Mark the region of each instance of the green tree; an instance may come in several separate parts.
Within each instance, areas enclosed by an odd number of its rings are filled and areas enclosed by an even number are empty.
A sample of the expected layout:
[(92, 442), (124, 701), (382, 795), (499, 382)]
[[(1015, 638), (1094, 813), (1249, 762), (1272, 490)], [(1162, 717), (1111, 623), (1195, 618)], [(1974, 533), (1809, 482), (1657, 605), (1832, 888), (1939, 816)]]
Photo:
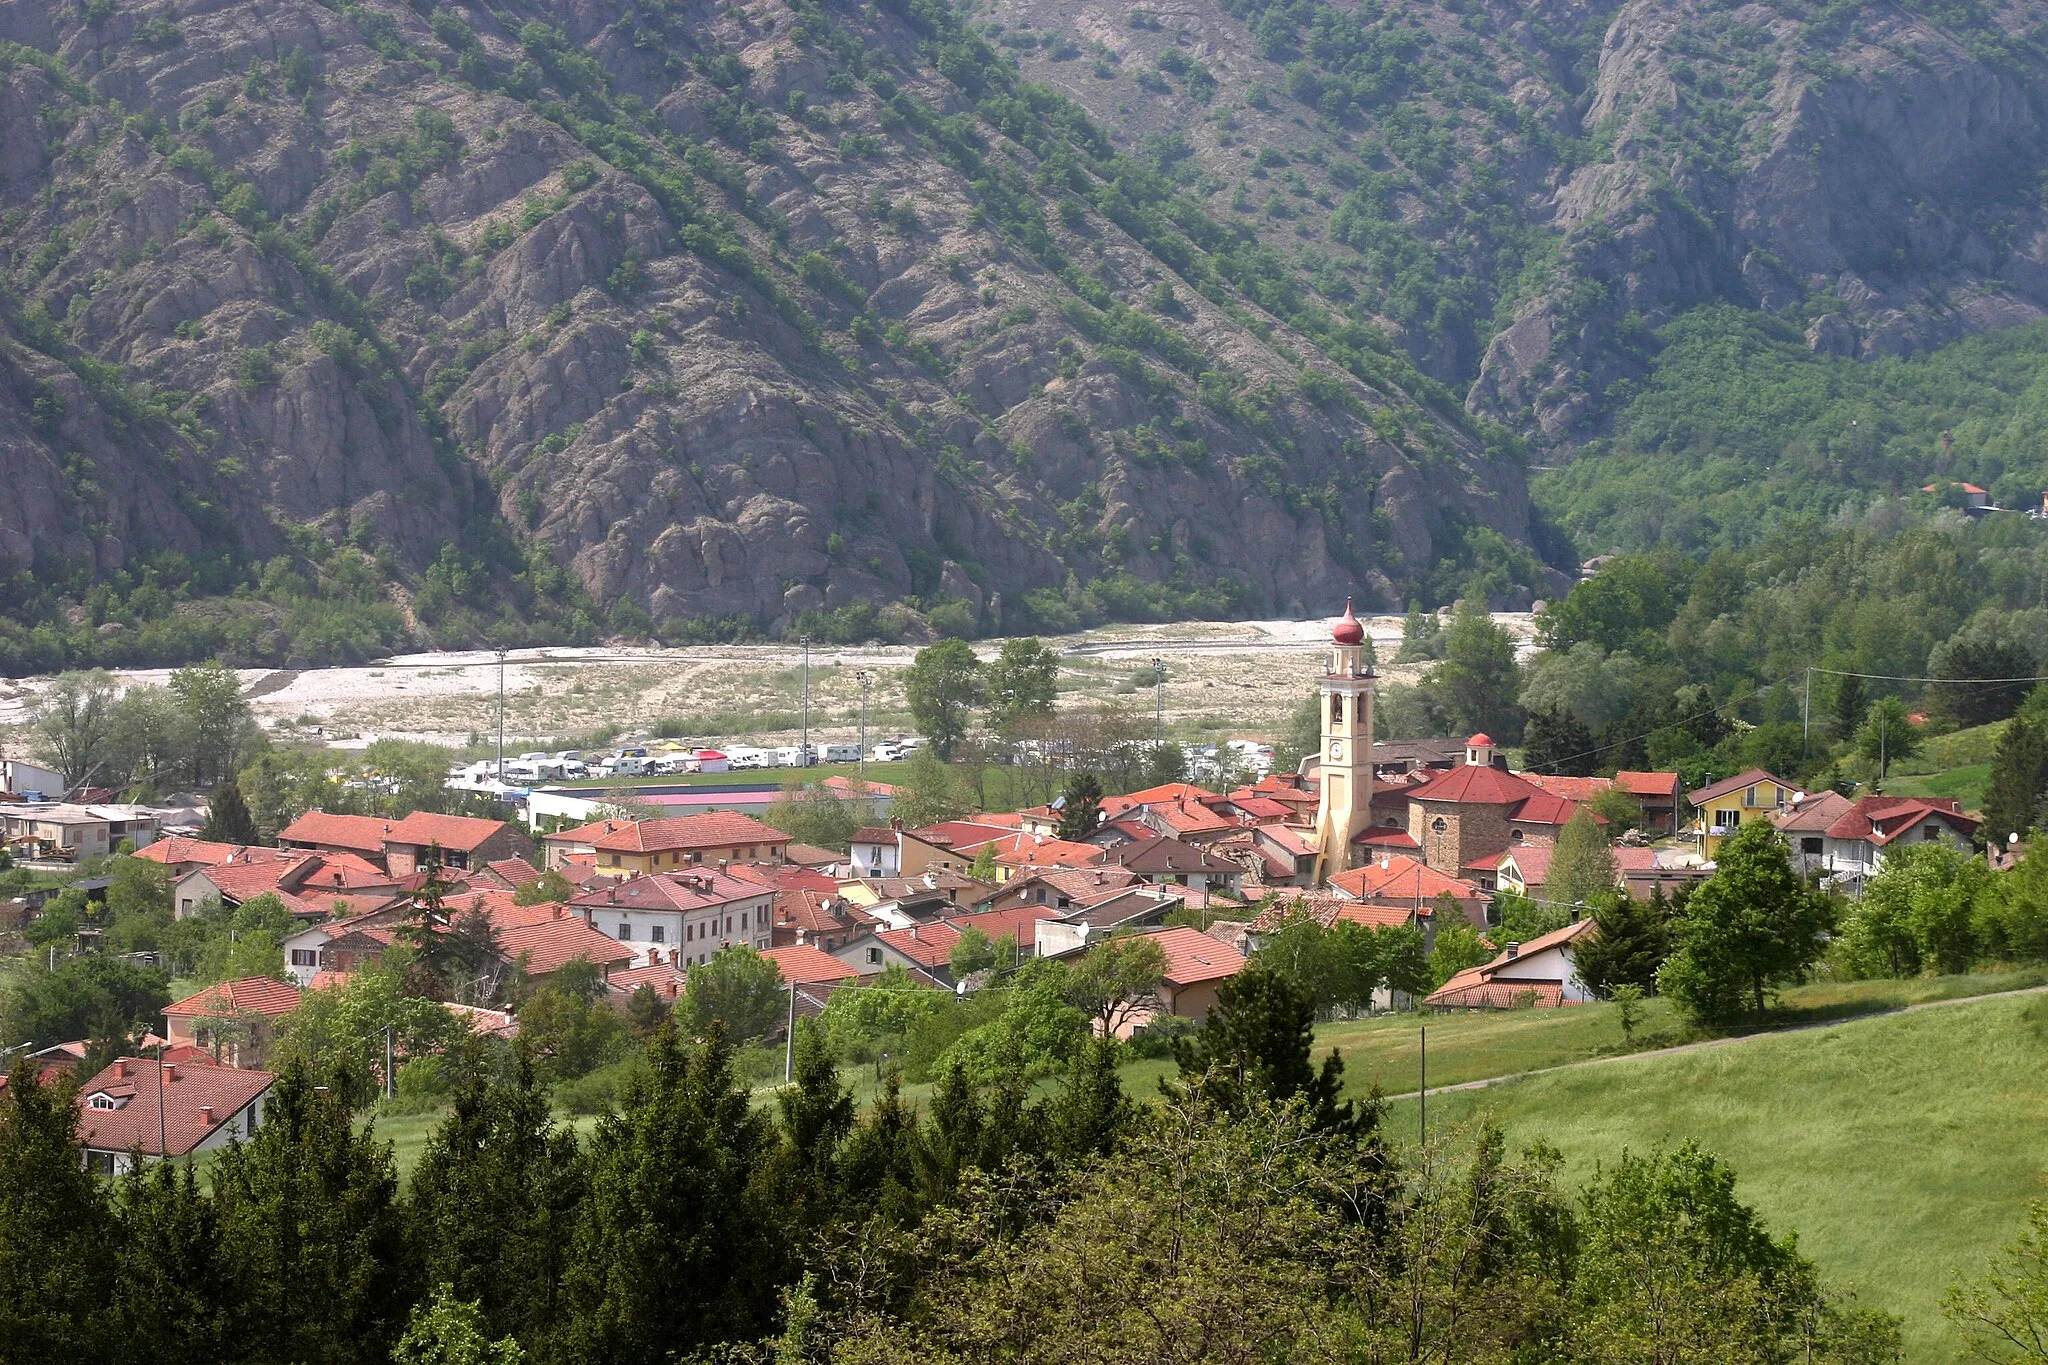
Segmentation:
[(1949, 843), (1919, 843), (1889, 849), (1881, 869), (1845, 916), (1842, 936), (1849, 958), (1868, 973), (1907, 977), (1924, 970), (1952, 973), (1966, 970), (1977, 954), (1976, 903), (1991, 875), (1982, 860)]
[(549, 869), (536, 878), (521, 885), (513, 893), (514, 905), (529, 906), (551, 903), (564, 903), (575, 894), (575, 888), (562, 873), (554, 869)]
[(1904, 703), (1895, 697), (1886, 696), (1873, 703), (1856, 735), (1857, 752), (1866, 759), (1878, 765), (1880, 784), (1888, 774), (1890, 764), (1918, 752), (1921, 740), (1917, 728), (1910, 723)]
[(1072, 1059), (1063, 1088), (1047, 1105), (1043, 1121), (1047, 1150), (1055, 1160), (1072, 1163), (1110, 1154), (1129, 1132), (1136, 1110), (1123, 1090), (1118, 1070), (1121, 1054), (1116, 1039), (1092, 1034)]
[(2048, 1201), (2034, 1199), (2028, 1203), (2027, 1227), (2005, 1248), (2002, 1257), (1979, 1280), (1958, 1282), (1950, 1289), (1943, 1302), (1943, 1314), (1970, 1336), (1973, 1356), (1990, 1362), (2048, 1362)]
[(522, 1041), (530, 1045), (535, 1067), (542, 1079), (550, 1084), (579, 1078), (623, 1056), (629, 1044), (626, 1022), (603, 998), (603, 992), (593, 968), (587, 982), (557, 979), (536, 989), (521, 1002), (518, 1011)]
[(1537, 619), (1537, 640), (1548, 650), (1568, 650), (1587, 642), (1606, 651), (1642, 650), (1646, 644), (1653, 649), (1662, 647), (1662, 633), (1677, 615), (1692, 567), (1674, 555), (1623, 555), (1610, 560), (1592, 576), (1577, 583), (1565, 597), (1546, 608)]
[(1364, 1136), (1376, 1130), (1380, 1113), (1376, 1101), (1360, 1106), (1341, 1098), (1343, 1061), (1334, 1047), (1318, 1069), (1311, 1062), (1315, 1003), (1311, 989), (1266, 966), (1252, 963), (1218, 988), (1218, 999), (1194, 1037), (1175, 1039), (1175, 1058), (1183, 1086), (1200, 1081), (1203, 1096), (1226, 1114), (1243, 1114), (1260, 1101), (1282, 1101), (1301, 1096), (1315, 1128)]
[(1721, 846), (1715, 873), (1692, 893), (1674, 924), (1675, 949), (1659, 971), (1658, 988), (1696, 1019), (1715, 1023), (1735, 1017), (1746, 1007), (1761, 1014), (1771, 989), (1802, 980), (1824, 949), (1833, 923), (1833, 904), (1827, 897), (1807, 889), (1792, 868), (1784, 841), (1766, 821), (1745, 824)]
[(124, 1036), (155, 1027), (170, 997), (166, 972), (98, 954), (60, 961), (54, 970), (45, 970), (32, 961), (20, 965), (0, 979), (0, 1036), (36, 1047), (84, 1038)]
[(1143, 935), (1113, 935), (1091, 946), (1066, 973), (1066, 999), (1095, 1022), (1103, 1033), (1112, 1034), (1133, 1021), (1137, 1013), (1155, 1002), (1168, 963), (1156, 938)]
[(767, 1173), (775, 1136), (732, 1071), (729, 1048), (716, 1028), (700, 1049), (686, 1049), (667, 1026), (648, 1044), (648, 1074), (629, 1088), (619, 1113), (602, 1119), (587, 1148), (588, 1192), (570, 1253), (554, 1351), (567, 1358), (625, 1365), (664, 1365), (720, 1342), (757, 1339), (772, 1321), (783, 1260), (783, 1211), (775, 1206)]
[(1605, 892), (1615, 889), (1619, 881), (1619, 869), (1606, 834), (1588, 809), (1581, 807), (1568, 820), (1558, 836), (1544, 888), (1550, 899), (1568, 904), (1586, 903)]
[(229, 779), (239, 770), (241, 758), (252, 748), (261, 745), (247, 703), (243, 698), (239, 679), (233, 670), (217, 662), (190, 666), (173, 671), (167, 684), (187, 719), (192, 748), (189, 760), (190, 780), (203, 785)]
[(894, 784), (895, 792), (890, 809), (891, 818), (900, 819), (907, 828), (918, 828), (962, 817), (970, 812), (971, 807), (952, 771), (933, 748), (921, 747), (915, 752)]
[(1644, 997), (1643, 988), (1635, 984), (1623, 982), (1613, 986), (1607, 994), (1616, 1006), (1617, 1020), (1623, 1034), (1625, 1045), (1632, 1046), (1635, 1032), (1641, 1021), (1641, 1008)]
[(1611, 653), (1592, 641), (1581, 642), (1567, 651), (1552, 650), (1541, 653), (1529, 664), (1521, 694), (1521, 704), (1533, 714), (1540, 709), (1570, 718), (1590, 732), (1604, 731), (1619, 722), (1631, 711), (1642, 665), (1628, 653)]
[(855, 1108), (821, 1028), (812, 1020), (799, 1021), (794, 1050), (791, 1083), (776, 1096), (783, 1142), (776, 1154), (775, 1182), (781, 1202), (799, 1228), (815, 1232), (840, 1215), (844, 1190), (842, 1148), (854, 1126)]
[(93, 783), (124, 784), (127, 774), (109, 771), (115, 757), (113, 715), (117, 693), (112, 677), (102, 672), (64, 674), (42, 695), (31, 716), (31, 732), (35, 755), (64, 775), (66, 792), (44, 794), (58, 800), (77, 787)]
[(1612, 998), (1616, 988), (1626, 985), (1647, 993), (1655, 989), (1658, 973), (1671, 949), (1671, 909), (1661, 887), (1655, 887), (1648, 899), (1638, 899), (1619, 890), (1606, 893), (1593, 902), (1594, 931), (1574, 941), (1574, 964), (1581, 981), (1597, 994)]
[(997, 867), (994, 841), (981, 845), (967, 874), (978, 881), (993, 883), (997, 876)]
[(224, 1149), (213, 1168), (213, 1184), (224, 1244), (241, 1290), (250, 1341), (262, 1342), (263, 1359), (341, 1365), (382, 1365), (405, 1323), (410, 1283), (391, 1147), (352, 1122), (351, 1099), (362, 1087), (345, 1075), (331, 1075), (317, 1088), (315, 1072), (296, 1060), (281, 1070), (254, 1138)]
[(1055, 832), (1057, 837), (1064, 840), (1079, 841), (1096, 832), (1102, 818), (1101, 802), (1103, 794), (1100, 778), (1093, 772), (1083, 771), (1075, 774), (1069, 779), (1062, 793), (1062, 801)]
[(1967, 628), (1936, 647), (1928, 657), (1927, 672), (1937, 680), (1929, 689), (1928, 698), (1939, 710), (1966, 727), (1991, 723), (2011, 717), (2026, 699), (2039, 664), (2033, 652), (2020, 642), (1971, 633)]
[(1483, 603), (1468, 600), (1459, 602), (1446, 633), (1443, 661), (1428, 672), (1421, 685), (1458, 733), (1487, 732), (1502, 743), (1514, 743), (1521, 735), (1523, 719), (1516, 702), (1519, 679), (1513, 636), (1493, 622)]
[(1321, 696), (1319, 688), (1309, 688), (1290, 713), (1283, 734), (1275, 745), (1273, 772), (1297, 772), (1303, 758), (1321, 752)]
[(798, 841), (837, 851), (848, 850), (854, 833), (875, 823), (874, 806), (865, 794), (843, 797), (834, 787), (796, 780), (784, 784), (783, 790), (764, 815), (765, 823)]
[(129, 856), (118, 856), (109, 867), (110, 880), (106, 901), (108, 916), (115, 920), (130, 916), (143, 916), (166, 920), (172, 913), (171, 879), (165, 866), (146, 859)]
[(2048, 836), (2036, 835), (2025, 848), (2025, 858), (2011, 869), (1989, 880), (1979, 893), (1974, 911), (1974, 931), (1986, 951), (1997, 958), (2026, 961), (2048, 960)]
[(114, 1301), (121, 1335), (130, 1342), (136, 1360), (229, 1360), (246, 1347), (250, 1328), (243, 1318), (243, 1293), (229, 1262), (215, 1202), (201, 1192), (197, 1174), (189, 1163), (153, 1162), (129, 1173), (117, 1185), (119, 1278), (124, 1290)]
[(391, 1365), (521, 1365), (526, 1355), (515, 1338), (509, 1336), (493, 1341), (486, 1335), (478, 1303), (458, 1301), (447, 1284), (436, 1285), (430, 1300), (414, 1308), (405, 1333), (391, 1352)]
[(1832, 707), (1832, 728), (1837, 739), (1846, 743), (1854, 738), (1868, 714), (1868, 706), (1861, 679), (1851, 672), (1837, 678)]
[(1460, 972), (1491, 960), (1495, 954), (1480, 933), (1470, 923), (1462, 910), (1453, 907), (1455, 913), (1447, 914), (1440, 910), (1435, 914), (1436, 926), (1428, 958), (1428, 989), (1434, 991)]
[(394, 1047), (399, 1056), (418, 1057), (439, 1054), (464, 1031), (438, 1001), (409, 994), (407, 984), (410, 968), (408, 951), (394, 946), (377, 965), (360, 967), (343, 986), (306, 993), (297, 1007), (283, 1018), (272, 1056), (272, 1066), (301, 1063), (306, 1069), (336, 1078), (329, 1084), (355, 1086), (348, 1098), (351, 1104), (367, 1103), (380, 1085), (386, 1027), (391, 1028)]
[(747, 944), (733, 944), (725, 947), (705, 962), (689, 969), (682, 1010), (693, 1032), (701, 1037), (710, 1035), (715, 1025), (722, 1025), (726, 1036), (746, 1042), (766, 1036), (784, 1024), (789, 997), (777, 965)]
[(105, 1309), (119, 1298), (113, 1220), (100, 1186), (79, 1161), (77, 1142), (77, 1111), (70, 1087), (39, 1084), (39, 1064), (19, 1055), (0, 1099), (0, 1338), (10, 1365), (67, 1365), (82, 1360), (103, 1359), (120, 1348)]
[(1995, 752), (1983, 806), (1983, 836), (1992, 846), (2002, 848), (2014, 833), (2024, 837), (2044, 823), (2044, 812), (2048, 812), (2048, 731), (2023, 717), (2016, 717), (2006, 725)]
[(1523, 766), (1527, 771), (1560, 776), (1586, 776), (1592, 774), (1601, 756), (1593, 751), (1598, 747), (1592, 733), (1569, 712), (1556, 707), (1531, 707), (1525, 728)]
[(1028, 716), (1049, 716), (1054, 708), (1059, 655), (1034, 636), (1005, 640), (995, 659), (988, 664), (984, 674), (989, 728), (999, 731)]
[(217, 786), (210, 797), (207, 820), (200, 833), (202, 839), (239, 846), (250, 846), (259, 842), (256, 824), (237, 782), (231, 779)]
[(996, 966), (998, 959), (994, 942), (980, 927), (969, 924), (960, 929), (960, 935), (949, 954), (948, 961), (949, 970), (956, 981), (961, 981), (976, 973), (989, 970)]
[(983, 698), (982, 668), (971, 646), (963, 640), (948, 639), (920, 649), (904, 677), (906, 696), (914, 723), (928, 740), (941, 763), (950, 759), (953, 747), (966, 735), (970, 714)]
[(1423, 611), (1419, 604), (1411, 601), (1404, 619), (1402, 642), (1397, 652), (1395, 663), (1403, 664), (1436, 660), (1444, 657), (1444, 635), (1441, 621), (1436, 614)]
[(560, 1292), (583, 1190), (583, 1172), (574, 1134), (554, 1122), (529, 1039), (521, 1037), (509, 1078), (492, 1080), (484, 1056), (470, 1047), (459, 1069), (448, 1114), (428, 1140), (411, 1177), (408, 1225), (425, 1275), (476, 1307), (484, 1331), (538, 1343), (561, 1310)]

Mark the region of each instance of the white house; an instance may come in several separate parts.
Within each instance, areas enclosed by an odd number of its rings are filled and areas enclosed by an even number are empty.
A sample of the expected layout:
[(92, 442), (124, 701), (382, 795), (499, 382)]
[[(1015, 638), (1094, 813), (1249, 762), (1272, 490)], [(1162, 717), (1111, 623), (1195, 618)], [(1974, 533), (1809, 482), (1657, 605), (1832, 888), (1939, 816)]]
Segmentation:
[(1928, 842), (1947, 842), (1966, 849), (1980, 822), (1962, 813), (1959, 801), (1880, 796), (1863, 797), (1825, 829), (1821, 864), (1830, 878), (1856, 884), (1880, 871), (1887, 853), (1894, 848)]
[(682, 871), (647, 874), (604, 883), (569, 900), (570, 909), (604, 935), (647, 955), (649, 961), (688, 967), (706, 960), (724, 947), (741, 943), (763, 951), (772, 944), (774, 889), (705, 867)]
[(1588, 917), (1524, 943), (1510, 943), (1493, 961), (1459, 972), (1423, 1002), (1441, 1008), (1509, 1008), (1525, 1001), (1544, 1007), (1587, 1002), (1595, 997), (1578, 976), (1572, 945), (1587, 934), (1597, 932), (1594, 921)]

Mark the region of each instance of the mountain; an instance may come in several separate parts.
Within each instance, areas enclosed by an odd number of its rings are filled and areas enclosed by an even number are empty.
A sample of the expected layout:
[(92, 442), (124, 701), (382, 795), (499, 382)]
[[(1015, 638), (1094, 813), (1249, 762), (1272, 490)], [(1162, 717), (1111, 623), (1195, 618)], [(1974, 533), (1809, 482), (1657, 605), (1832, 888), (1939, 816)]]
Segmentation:
[(1248, 235), (1215, 222), (1127, 157), (1074, 106), (1025, 84), (944, 6), (691, 5), (648, 0), (442, 6), (249, 0), (196, 4), (0, 2), (5, 61), (0, 237), (10, 254), (0, 417), (0, 550), (24, 595), (117, 637), (147, 629), (121, 587), (240, 589), (254, 601), (359, 600), (363, 565), (403, 586), (377, 629), (461, 641), (508, 617), (702, 634), (762, 625), (870, 630), (874, 603), (908, 601), (955, 629), (1057, 627), (1083, 617), (1328, 610), (1347, 593), (1397, 603), (1472, 541), (1513, 566), (1498, 587), (1525, 597), (1542, 583), (1514, 444), (1423, 377), (1382, 335), (1331, 310)]
[(1758, 383), (1798, 385), (1802, 362), (1896, 358), (2048, 313), (2042, 28), (2036, 7), (1919, 0), (1912, 4), (1203, 0), (1103, 9), (1083, 1), (574, 0), (566, 5), (375, 0), (0, 0), (0, 670), (227, 653), (277, 662), (360, 656), (397, 645), (629, 632), (692, 640), (766, 629), (833, 637), (1064, 628), (1092, 620), (1328, 610), (1349, 593), (1380, 606), (1477, 594), (1509, 607), (1555, 592), (1580, 549), (1530, 504), (1525, 462), (1574, 465), (1550, 504), (1578, 539), (1659, 537), (1662, 519), (1615, 517), (1602, 470), (1669, 497), (1702, 456), (1627, 414), (1671, 385), (1685, 325), (1722, 307), (1768, 328)]

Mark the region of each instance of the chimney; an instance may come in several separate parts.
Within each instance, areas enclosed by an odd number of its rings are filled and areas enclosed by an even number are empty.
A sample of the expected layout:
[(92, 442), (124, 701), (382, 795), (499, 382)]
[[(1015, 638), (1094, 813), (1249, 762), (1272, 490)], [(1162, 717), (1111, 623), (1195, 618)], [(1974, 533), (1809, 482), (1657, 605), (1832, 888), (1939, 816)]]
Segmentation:
[(117, 1078), (127, 1078), (129, 1075), (129, 1062), (125, 1059), (118, 1059), (115, 1063), (115, 1073)]
[(178, 1078), (178, 1068), (176, 1063), (164, 1063), (162, 1067), (164, 1080), (168, 1083), (176, 1082)]
[(903, 822), (901, 817), (892, 815), (890, 819), (890, 827), (892, 831), (901, 831), (903, 828)]
[(1507, 960), (1512, 960), (1518, 957), (1521, 945), (1519, 941), (1511, 941), (1507, 943), (1505, 951)]
[(207, 1127), (211, 1128), (213, 1124), (214, 1107), (210, 1105), (201, 1105), (200, 1110), (203, 1120)]

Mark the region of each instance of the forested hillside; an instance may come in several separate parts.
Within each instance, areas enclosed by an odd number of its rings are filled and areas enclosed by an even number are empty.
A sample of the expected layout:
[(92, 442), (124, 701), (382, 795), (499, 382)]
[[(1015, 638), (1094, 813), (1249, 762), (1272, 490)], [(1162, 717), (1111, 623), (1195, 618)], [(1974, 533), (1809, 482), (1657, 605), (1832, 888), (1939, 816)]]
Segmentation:
[[(1082, 1), (593, 0), (558, 8), (512, 0), (0, 0), (0, 669), (201, 658), (320, 662), (419, 644), (652, 633), (673, 641), (801, 631), (832, 639), (1061, 629), (1099, 620), (1326, 611), (1348, 594), (1376, 606), (1553, 598), (1580, 557), (1615, 548), (1736, 544), (1779, 505), (1822, 514), (1947, 473), (2037, 498), (2024, 414), (2048, 291), (2044, 18), (2021, 2), (1811, 3), (1212, 0), (1107, 9)], [(1530, 464), (1548, 474), (1539, 515), (1524, 480)]]

